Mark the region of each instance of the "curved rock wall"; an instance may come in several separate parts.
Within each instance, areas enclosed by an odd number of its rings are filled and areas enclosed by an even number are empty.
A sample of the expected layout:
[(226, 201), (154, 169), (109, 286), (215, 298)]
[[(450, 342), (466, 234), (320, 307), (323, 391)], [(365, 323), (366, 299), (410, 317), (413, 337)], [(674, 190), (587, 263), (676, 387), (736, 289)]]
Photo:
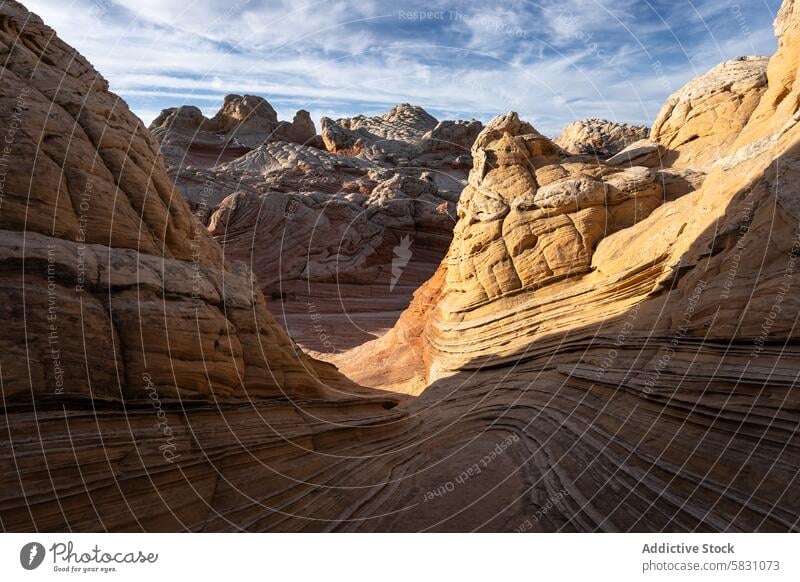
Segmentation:
[[(366, 383), (412, 392), (425, 388), (407, 409), (422, 420), (418, 438), (436, 439), (436, 450), (420, 445), (428, 455), (423, 469), (408, 453), (391, 457), (395, 476), (405, 469), (405, 487), (386, 502), (377, 500), (369, 511), (379, 512), (417, 502), (424, 508), (382, 519), (378, 528), (451, 530), (465, 528), (526, 531), (792, 531), (798, 529), (798, 401), (795, 388), (800, 353), (796, 345), (800, 300), (797, 295), (800, 228), (795, 175), (800, 142), (796, 80), (799, 19), (792, 2), (785, 2), (778, 19), (779, 49), (768, 66), (768, 79), (749, 96), (750, 111), (735, 129), (708, 127), (707, 143), (723, 144), (725, 154), (712, 163), (698, 149), (677, 163), (699, 164), (708, 174), (701, 186), (625, 214), (617, 226), (609, 186), (614, 176), (604, 165), (567, 162), (542, 137), (512, 115), (495, 118), (475, 144), (475, 166), (461, 202), (454, 241), (440, 272), (422, 288), (393, 331), (382, 339), (362, 346), (348, 373)], [(708, 119), (725, 114), (733, 97), (710, 90)], [(635, 185), (639, 170), (617, 182), (633, 186), (626, 205), (652, 200)]]
[(108, 83), (91, 65), (19, 4), (7, 2), (0, 9), (2, 62), (0, 94), (0, 120), (6, 130), (5, 168), (0, 219), (0, 261), (4, 267), (0, 285), (6, 298), (7, 322), (0, 334), (5, 399), (96, 397), (111, 400), (145, 397), (144, 388), (151, 381), (163, 396), (202, 399), (243, 398), (292, 392), (309, 395), (323, 393), (320, 376), (336, 381), (333, 371), (302, 356), (266, 311), (264, 299), (247, 272), (224, 264), (220, 247), (193, 216), (166, 173), (154, 140), (121, 99), (108, 91)]

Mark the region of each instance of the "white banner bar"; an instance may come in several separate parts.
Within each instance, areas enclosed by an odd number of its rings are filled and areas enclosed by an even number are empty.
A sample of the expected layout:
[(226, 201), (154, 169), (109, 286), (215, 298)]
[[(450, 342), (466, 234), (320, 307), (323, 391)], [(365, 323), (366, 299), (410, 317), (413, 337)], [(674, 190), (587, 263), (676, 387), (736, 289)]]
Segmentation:
[(496, 580), (570, 580), (614, 581), (641, 580), (800, 581), (800, 537), (789, 534), (338, 534), (4, 534), (0, 536), (0, 580), (41, 580), (58, 579), (134, 581), (166, 580), (173, 576), (194, 581), (277, 580), (299, 582), (424, 582), (441, 579), (462, 582)]

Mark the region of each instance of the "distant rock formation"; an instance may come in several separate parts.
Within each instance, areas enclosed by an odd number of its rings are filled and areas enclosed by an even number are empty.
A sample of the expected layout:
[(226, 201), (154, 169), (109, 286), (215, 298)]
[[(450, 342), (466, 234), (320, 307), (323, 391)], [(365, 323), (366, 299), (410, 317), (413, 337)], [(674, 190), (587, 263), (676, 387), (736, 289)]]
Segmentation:
[(470, 167), (469, 151), (483, 124), (477, 121), (447, 121), (439, 122), (422, 108), (404, 103), (396, 106), (384, 115), (371, 117), (363, 116), (333, 120), (324, 116), (321, 121), (321, 132), (325, 148), (336, 154), (362, 158), (378, 163), (399, 166), (423, 165), (428, 167), (461, 169)]
[(463, 155), (467, 154), (483, 128), (483, 124), (475, 120), (468, 121), (462, 120), (447, 120), (438, 123), (433, 129), (423, 135), (420, 145), (420, 149), (423, 154), (450, 153), (454, 152)]
[[(179, 187), (224, 250), (227, 258), (245, 262), (254, 272), (277, 317), (296, 341), (325, 358), (385, 333), (409, 302), (413, 291), (434, 272), (451, 240), (459, 192), (439, 188), (432, 170), (384, 167), (363, 159), (340, 156), (318, 149), (283, 141), (267, 143), (234, 160), (211, 169), (191, 168), (179, 174)], [(413, 246), (412, 258), (393, 283), (394, 253), (405, 241)]]
[(265, 143), (284, 140), (304, 145), (321, 146), (321, 140), (307, 111), (299, 109), (291, 123), (278, 120), (277, 113), (263, 97), (248, 95), (243, 96), (232, 94), (226, 96), (222, 107), (211, 119), (206, 118), (196, 106), (182, 106), (163, 110), (148, 127), (160, 144), (160, 148), (168, 166), (175, 168), (190, 166), (209, 167), (232, 160)]
[(634, 142), (647, 138), (649, 134), (649, 127), (613, 122), (601, 119), (585, 119), (576, 121), (567, 126), (559, 137), (554, 140), (556, 144), (569, 153), (576, 155), (592, 155), (601, 159), (605, 159), (615, 155)]
[(423, 135), (437, 126), (437, 120), (420, 107), (404, 103), (393, 108), (384, 115), (370, 117), (361, 115), (353, 118), (344, 118), (334, 121), (326, 117), (321, 119), (322, 137), (326, 148), (334, 153), (352, 156), (384, 156), (379, 162), (391, 157), (393, 162), (412, 157), (416, 146), (422, 141)]
[[(411, 293), (433, 274), (452, 238), (457, 201), (472, 163), (470, 148), (483, 125), (476, 121), (438, 121), (421, 108), (402, 103), (383, 116), (339, 120), (333, 129), (323, 119), (323, 133), (333, 152), (286, 140), (271, 140), (253, 149), (235, 150), (223, 162), (220, 155), (213, 165), (176, 165), (169, 170), (194, 212), (224, 247), (226, 257), (247, 263), (254, 271), (280, 322), (301, 346), (324, 359), (384, 334), (411, 300)], [(200, 122), (227, 131), (226, 119), (237, 120), (253, 116), (251, 99), (247, 107), (232, 99), (215, 119)], [(185, 133), (178, 154), (203, 148), (204, 133)], [(330, 138), (338, 131), (351, 137), (359, 148), (331, 146)], [(270, 123), (276, 118), (267, 104), (255, 101), (265, 110), (260, 116)], [(196, 125), (198, 117), (193, 112), (191, 123), (172, 117), (177, 128)], [(409, 253), (408, 264), (399, 267), (395, 252)], [(161, 140), (162, 153), (168, 154), (169, 141)]]

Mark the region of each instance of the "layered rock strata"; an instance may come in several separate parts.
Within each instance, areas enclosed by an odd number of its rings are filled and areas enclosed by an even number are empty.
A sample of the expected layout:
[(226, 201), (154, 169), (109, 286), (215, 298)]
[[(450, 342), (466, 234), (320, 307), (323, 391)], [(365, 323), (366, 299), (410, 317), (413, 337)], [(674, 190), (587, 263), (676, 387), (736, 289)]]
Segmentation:
[(143, 396), (143, 377), (147, 377), (164, 396), (206, 400), (292, 393), (320, 396), (326, 382), (351, 386), (330, 367), (305, 357), (266, 311), (264, 299), (248, 270), (224, 261), (221, 248), (191, 213), (164, 170), (155, 141), (121, 99), (108, 91), (108, 83), (91, 65), (19, 4), (7, 3), (3, 8), (4, 59), (1, 114), (9, 136), (0, 228), (9, 321), (3, 332), (4, 392), (7, 399), (62, 396), (100, 396), (112, 400)]

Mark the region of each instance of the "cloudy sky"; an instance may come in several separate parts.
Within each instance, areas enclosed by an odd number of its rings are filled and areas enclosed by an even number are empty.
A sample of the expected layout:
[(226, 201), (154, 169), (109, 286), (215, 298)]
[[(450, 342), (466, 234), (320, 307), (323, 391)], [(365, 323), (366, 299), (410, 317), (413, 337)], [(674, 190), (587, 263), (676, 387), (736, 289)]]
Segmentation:
[(742, 55), (771, 54), (776, 46), (771, 24), (781, 0), (553, 0), (523, 1), (275, 0), (22, 0), (66, 40), (85, 55), (145, 122), (150, 122), (162, 108), (194, 103), (211, 116), (228, 93), (252, 93), (268, 98), (282, 118), (290, 119), (297, 108), (309, 109), (313, 118), (382, 113), (400, 101), (421, 105), (438, 118), (475, 118), (485, 121), (499, 113), (514, 109), (548, 135), (555, 135), (573, 119), (591, 117), (650, 124), (667, 96), (688, 80), (724, 60)]

